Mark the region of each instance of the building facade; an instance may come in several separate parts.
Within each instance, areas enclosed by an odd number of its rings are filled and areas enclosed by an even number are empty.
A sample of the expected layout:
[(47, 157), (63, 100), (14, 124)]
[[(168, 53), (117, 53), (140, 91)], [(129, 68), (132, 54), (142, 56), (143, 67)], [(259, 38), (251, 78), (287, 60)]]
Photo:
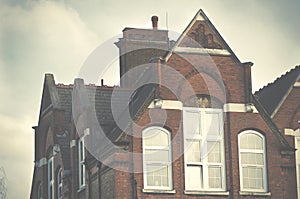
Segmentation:
[(120, 53), (120, 86), (111, 87), (107, 86), (85, 85), (83, 79), (75, 79), (73, 85), (56, 84), (52, 74), (46, 74), (45, 78), (38, 125), (34, 127), (35, 135), (35, 161), (31, 195), (32, 199), (51, 198), (94, 199), (131, 198), (183, 198), (187, 199), (202, 198), (279, 198), (299, 198), (300, 154), (296, 149), (300, 144), (299, 122), (300, 118), (300, 66), (296, 67), (272, 83), (253, 94), (251, 83), (251, 62), (242, 63), (230, 48), (201, 9), (176, 41), (170, 41), (166, 30), (159, 30), (157, 26), (158, 17), (152, 17), (153, 29), (124, 28), (122, 37), (115, 43)]

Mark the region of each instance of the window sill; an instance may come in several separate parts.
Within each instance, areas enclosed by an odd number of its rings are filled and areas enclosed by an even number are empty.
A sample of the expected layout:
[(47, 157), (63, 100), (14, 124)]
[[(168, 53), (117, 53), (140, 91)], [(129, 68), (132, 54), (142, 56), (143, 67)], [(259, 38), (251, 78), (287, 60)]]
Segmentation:
[(82, 185), (84, 186), (79, 187), (77, 191), (79, 193), (85, 190), (86, 189), (86, 185)]
[(166, 194), (174, 194), (177, 192), (174, 190), (165, 190), (151, 189), (143, 189), (142, 192), (145, 193), (156, 193), (161, 194), (159, 193)]
[(209, 195), (224, 196), (228, 196), (229, 194), (229, 192), (227, 191), (184, 191), (184, 194), (191, 195)]
[(271, 196), (271, 193), (269, 192), (255, 192), (245, 191), (241, 191), (238, 193), (242, 196)]

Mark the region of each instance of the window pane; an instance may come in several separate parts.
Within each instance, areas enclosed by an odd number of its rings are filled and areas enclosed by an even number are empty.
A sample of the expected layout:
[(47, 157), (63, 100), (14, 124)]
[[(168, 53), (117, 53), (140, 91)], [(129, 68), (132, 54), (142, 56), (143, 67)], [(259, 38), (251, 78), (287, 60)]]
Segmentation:
[(222, 185), (221, 168), (219, 167), (209, 167), (208, 170), (209, 186), (211, 188), (221, 188), (222, 186)]
[(190, 162), (201, 162), (200, 147), (201, 146), (200, 141), (187, 141), (186, 151), (187, 157), (187, 161)]
[(242, 136), (240, 142), (241, 140), (240, 145), (241, 149), (258, 149), (263, 150), (263, 141), (261, 137), (257, 135), (252, 133), (247, 133), (249, 134), (246, 134)]
[(167, 150), (150, 150), (146, 149), (145, 152), (145, 161), (149, 161), (164, 162), (168, 162), (169, 160), (169, 151)]
[(215, 163), (220, 163), (221, 161), (221, 155), (220, 146), (220, 142), (207, 142), (208, 159), (208, 162)]
[(241, 163), (243, 164), (247, 164), (262, 165), (264, 164), (263, 155), (262, 153), (242, 153), (241, 156)]
[(83, 172), (84, 168), (84, 166), (82, 163), (80, 166), (80, 180), (81, 186), (83, 184), (84, 180), (84, 170)]
[(185, 111), (184, 113), (185, 118), (184, 119), (184, 130), (186, 134), (200, 134), (200, 113), (198, 112), (191, 112)]
[(198, 190), (202, 188), (202, 166), (187, 166), (186, 169), (186, 174), (185, 172), (186, 178), (186, 189), (191, 190)]
[(146, 131), (143, 136), (144, 146), (168, 146), (169, 144), (168, 134), (161, 130), (157, 129), (152, 129), (147, 131)]
[(53, 169), (52, 160), (49, 161), (49, 166), (48, 170), (49, 174), (49, 181), (52, 181), (53, 177), (52, 170), (53, 172)]
[(83, 159), (83, 148), (84, 148), (82, 140), (80, 140), (79, 143), (79, 161), (82, 161)]
[(168, 168), (165, 164), (164, 166), (160, 165), (146, 165), (147, 169), (147, 185), (150, 186), (159, 186), (168, 187), (169, 185), (168, 172)]
[(53, 189), (52, 185), (50, 185), (49, 190), (49, 199), (52, 199), (53, 197)]
[(205, 133), (207, 133), (207, 136), (219, 136), (221, 132), (220, 131), (220, 120), (219, 113), (207, 113), (206, 111), (205, 118)]
[(244, 188), (249, 189), (264, 189), (263, 184), (263, 170), (262, 168), (248, 167), (244, 167), (243, 170), (243, 184)]

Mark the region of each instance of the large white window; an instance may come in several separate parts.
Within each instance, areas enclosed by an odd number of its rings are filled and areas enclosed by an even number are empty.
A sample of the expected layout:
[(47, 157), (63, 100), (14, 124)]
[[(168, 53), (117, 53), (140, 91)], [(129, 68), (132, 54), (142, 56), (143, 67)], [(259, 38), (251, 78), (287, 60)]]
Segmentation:
[(261, 134), (255, 131), (251, 130), (246, 130), (238, 135), (239, 147), (239, 159), (240, 179), (240, 183), (241, 191), (252, 192), (267, 192), (266, 164), (265, 149), (265, 137)]
[(48, 199), (54, 199), (54, 172), (53, 157), (51, 157), (48, 161)]
[(170, 132), (163, 128), (159, 127), (149, 127), (143, 131), (143, 160), (144, 182), (144, 188), (146, 189), (169, 190), (171, 190), (173, 186), (172, 177), (172, 172), (171, 149), (171, 141), (170, 136), (171, 138)]
[(224, 160), (223, 117), (223, 109), (203, 108), (199, 108), (185, 107), (183, 110), (183, 120), (184, 142), (185, 179), (185, 189), (188, 191), (225, 191), (225, 164)]
[(62, 180), (62, 168), (60, 168), (57, 174), (57, 195), (58, 199), (62, 199), (62, 183), (63, 185)]
[(84, 134), (83, 136), (79, 138), (78, 143), (78, 177), (79, 189), (84, 187), (85, 185), (85, 163), (84, 165), (85, 157), (85, 136), (89, 134), (89, 128), (88, 128), (84, 130)]

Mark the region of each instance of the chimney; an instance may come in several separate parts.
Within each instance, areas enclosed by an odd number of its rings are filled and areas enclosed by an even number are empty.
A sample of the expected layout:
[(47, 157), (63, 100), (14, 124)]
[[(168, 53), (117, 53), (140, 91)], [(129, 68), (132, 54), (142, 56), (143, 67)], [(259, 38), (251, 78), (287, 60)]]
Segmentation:
[(156, 16), (152, 16), (151, 18), (153, 30), (157, 30), (158, 28), (158, 17)]

